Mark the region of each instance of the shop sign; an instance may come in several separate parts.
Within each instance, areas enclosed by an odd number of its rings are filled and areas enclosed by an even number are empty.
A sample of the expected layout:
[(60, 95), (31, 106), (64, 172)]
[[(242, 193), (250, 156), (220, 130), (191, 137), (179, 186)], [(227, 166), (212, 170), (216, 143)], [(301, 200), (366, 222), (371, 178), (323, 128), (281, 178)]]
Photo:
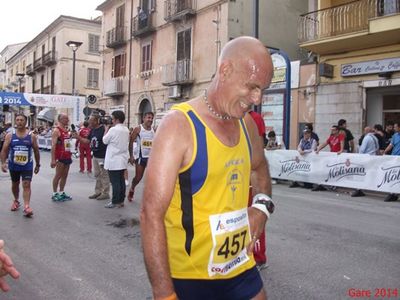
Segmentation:
[(393, 72), (400, 71), (400, 58), (391, 58), (387, 59), (377, 60), (361, 62), (349, 64), (341, 64), (341, 77), (357, 76), (361, 75), (381, 73), (388, 72)]

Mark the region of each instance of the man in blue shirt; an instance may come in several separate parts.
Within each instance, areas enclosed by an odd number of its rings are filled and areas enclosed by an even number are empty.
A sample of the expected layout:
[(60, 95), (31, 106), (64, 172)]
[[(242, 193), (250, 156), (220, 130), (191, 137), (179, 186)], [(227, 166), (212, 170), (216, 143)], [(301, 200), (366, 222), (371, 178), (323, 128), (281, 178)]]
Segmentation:
[[(400, 129), (399, 124), (398, 122), (394, 124), (394, 128), (395, 132), (392, 137), (391, 141), (388, 147), (385, 149), (384, 154), (385, 155), (391, 152), (391, 155), (396, 155), (400, 156)], [(384, 200), (385, 202), (389, 202), (398, 200), (398, 195), (394, 194), (389, 194)]]

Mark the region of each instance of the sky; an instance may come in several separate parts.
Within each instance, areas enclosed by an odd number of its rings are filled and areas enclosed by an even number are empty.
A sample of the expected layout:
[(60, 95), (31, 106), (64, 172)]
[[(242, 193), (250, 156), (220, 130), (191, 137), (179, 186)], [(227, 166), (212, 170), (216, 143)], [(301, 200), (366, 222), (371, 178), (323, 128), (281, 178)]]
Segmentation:
[(101, 12), (95, 10), (98, 5), (102, 4), (105, 0), (0, 0), (0, 7), (1, 11), (0, 22), (0, 53), (8, 44), (13, 44), (30, 41), (61, 15), (90, 19), (101, 15)]

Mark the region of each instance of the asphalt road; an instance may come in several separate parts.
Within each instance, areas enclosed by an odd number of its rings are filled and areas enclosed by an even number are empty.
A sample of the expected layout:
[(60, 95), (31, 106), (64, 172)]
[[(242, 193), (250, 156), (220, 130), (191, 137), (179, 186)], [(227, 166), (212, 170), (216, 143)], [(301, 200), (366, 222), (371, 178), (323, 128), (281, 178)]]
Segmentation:
[[(49, 152), (42, 152), (42, 171), (34, 177), (32, 203), (35, 216), (31, 219), (24, 218), (21, 212), (10, 212), (11, 199), (10, 182), (7, 174), (0, 174), (0, 238), (6, 240), (6, 250), (11, 254), (15, 264), (22, 275), (18, 281), (7, 280), (13, 288), (8, 294), (0, 294), (0, 299), (32, 300), (39, 299), (82, 299), (89, 300), (151, 299), (151, 291), (143, 263), (138, 220), (142, 189), (140, 184), (133, 203), (129, 203), (123, 208), (107, 209), (103, 207), (106, 201), (91, 200), (86, 197), (93, 192), (94, 178), (78, 172), (78, 161), (73, 162), (66, 190), (75, 200), (58, 204), (51, 201), (51, 181), (54, 171), (49, 166)], [(361, 289), (371, 292), (371, 298), (375, 298), (375, 289), (397, 289), (400, 297), (400, 202), (384, 203), (382, 195), (371, 195), (361, 198), (351, 198), (345, 191), (335, 192), (312, 192), (300, 188), (289, 189), (287, 184), (274, 185), (273, 194), (277, 208), (268, 225), (268, 246), (269, 268), (261, 272), (270, 299), (350, 299), (349, 289)], [(130, 168), (130, 179), (134, 171)], [(397, 299), (391, 291), (392, 299)]]

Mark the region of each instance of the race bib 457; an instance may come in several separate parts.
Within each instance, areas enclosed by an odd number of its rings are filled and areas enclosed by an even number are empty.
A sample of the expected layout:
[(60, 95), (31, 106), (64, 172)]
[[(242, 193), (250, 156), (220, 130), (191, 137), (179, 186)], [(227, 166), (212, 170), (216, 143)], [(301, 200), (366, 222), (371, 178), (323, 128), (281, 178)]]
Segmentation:
[(217, 275), (226, 275), (228, 274), (249, 260), (246, 250), (246, 245), (250, 244), (250, 235), (247, 208), (244, 209), (226, 213), (210, 216), (209, 218), (213, 243), (213, 247), (210, 256), (208, 267), (208, 273), (210, 277)]

